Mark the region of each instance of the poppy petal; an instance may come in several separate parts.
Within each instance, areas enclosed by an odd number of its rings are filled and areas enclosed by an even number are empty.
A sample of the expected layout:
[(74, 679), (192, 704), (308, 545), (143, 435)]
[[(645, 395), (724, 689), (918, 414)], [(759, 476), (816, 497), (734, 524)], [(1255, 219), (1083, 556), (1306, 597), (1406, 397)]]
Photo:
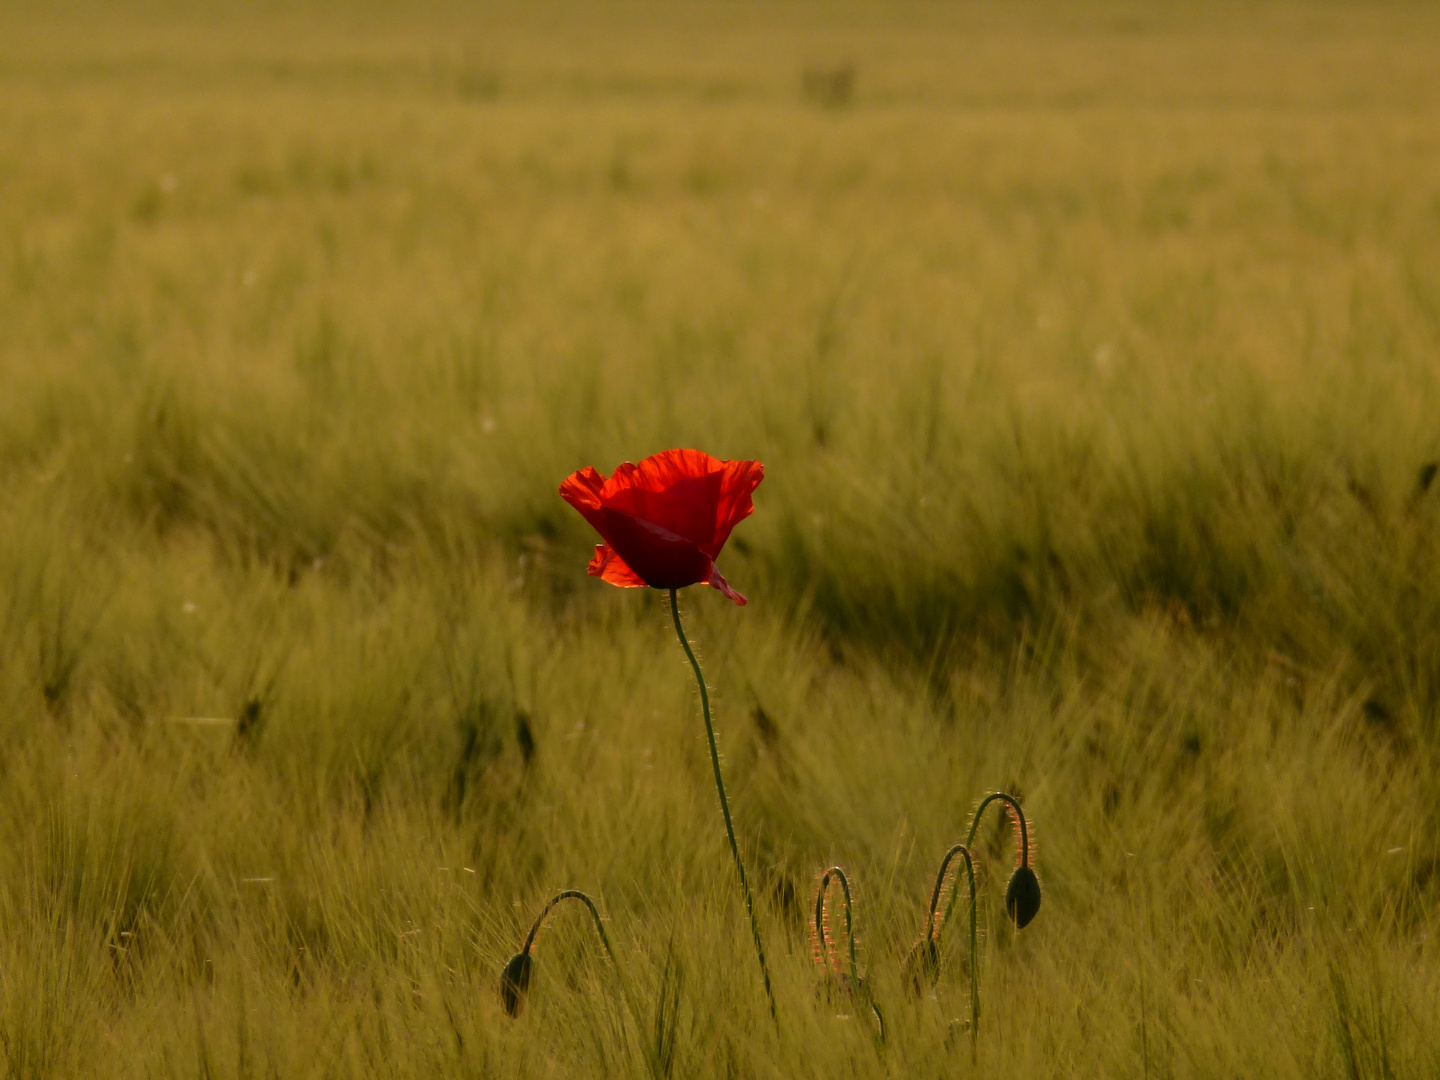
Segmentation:
[(600, 491), (601, 504), (656, 524), (696, 545), (711, 558), (716, 558), (734, 525), (754, 510), (749, 495), (763, 477), (763, 466), (750, 461), (721, 461), (696, 449), (665, 450), (635, 464), (622, 463)]
[(720, 483), (720, 491), (716, 514), (713, 547), (700, 546), (713, 558), (717, 558), (735, 525), (753, 513), (754, 509), (752, 494), (764, 477), (764, 466), (761, 462), (746, 460), (725, 461)]
[(595, 553), (587, 569), (589, 574), (615, 586), (628, 588), (644, 587), (648, 584), (636, 574), (608, 544), (596, 545)]
[(592, 466), (588, 466), (572, 474), (560, 485), (559, 494), (587, 520), (598, 532), (602, 513), (601, 493), (606, 483), (605, 478)]
[(608, 479), (590, 466), (575, 472), (560, 485), (560, 493), (604, 539), (589, 566), (589, 573), (621, 587), (649, 586), (664, 589), (706, 582), (740, 605), (746, 599), (730, 587), (714, 564), (735, 525), (753, 512), (752, 493), (764, 477), (763, 464), (749, 460), (723, 461), (694, 449), (672, 449), (644, 458), (639, 464), (621, 463)]
[(697, 450), (669, 450), (647, 457), (637, 465), (626, 463), (618, 467), (602, 491), (601, 500), (605, 505), (654, 523), (702, 548), (709, 548), (714, 541), (715, 515), (720, 496), (720, 485), (724, 463)]
[(713, 562), (696, 544), (656, 523), (606, 506), (602, 512), (602, 520), (595, 526), (609, 545), (647, 585), (658, 588), (679, 588), (708, 580)]
[(743, 606), (747, 605), (747, 599), (731, 587), (716, 567), (712, 563), (711, 573), (706, 583), (720, 591), (728, 598), (738, 605)]
[(672, 449), (659, 452), (643, 459), (638, 465), (626, 462), (618, 466), (602, 492), (602, 500), (624, 488), (638, 488), (654, 493), (663, 493), (688, 479), (702, 478), (723, 470), (724, 462), (696, 449)]

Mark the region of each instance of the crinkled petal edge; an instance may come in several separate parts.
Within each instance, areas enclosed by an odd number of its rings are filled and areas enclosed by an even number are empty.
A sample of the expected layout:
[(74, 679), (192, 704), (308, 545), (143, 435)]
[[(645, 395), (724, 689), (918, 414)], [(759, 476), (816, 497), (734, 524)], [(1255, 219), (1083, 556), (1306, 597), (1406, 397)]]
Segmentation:
[(607, 544), (596, 545), (595, 553), (587, 568), (588, 575), (600, 578), (610, 584), (623, 588), (646, 587), (647, 583)]

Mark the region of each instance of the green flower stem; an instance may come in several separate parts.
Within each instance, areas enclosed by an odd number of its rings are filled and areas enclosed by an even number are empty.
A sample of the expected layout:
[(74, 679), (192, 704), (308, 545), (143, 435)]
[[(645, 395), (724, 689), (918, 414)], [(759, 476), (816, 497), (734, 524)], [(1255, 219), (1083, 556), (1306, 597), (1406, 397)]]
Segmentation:
[[(965, 844), (967, 865), (971, 864), (969, 850), (972, 845), (983, 813), (992, 802), (1003, 801), (1013, 808), (1019, 823), (1021, 838), (1021, 867), (1028, 866), (1029, 847), (1027, 822), (1019, 803), (1015, 798), (1005, 792), (993, 792), (983, 798), (975, 811)], [(941, 927), (948, 922), (952, 914), (959, 887), (952, 892)], [(972, 913), (973, 918), (974, 900), (973, 868), (972, 870), (971, 891)], [(940, 882), (937, 882), (937, 897)]]
[(990, 803), (998, 800), (1006, 803), (1014, 810), (1019, 823), (1021, 838), (1021, 866), (1028, 866), (1029, 849), (1028, 836), (1028, 827), (1024, 813), (1018, 801), (1007, 793), (998, 791), (989, 794), (979, 803), (973, 817), (966, 841), (967, 848), (972, 846), (983, 813)]
[(520, 954), (528, 956), (538, 931), (551, 910), (560, 902), (567, 899), (580, 900), (588, 908), (601, 941), (612, 963), (618, 972), (619, 967), (599, 913), (594, 903), (588, 895), (578, 890), (563, 890), (550, 899), (532, 924)]
[(816, 900), (816, 931), (822, 957), (828, 956), (828, 944), (825, 926), (824, 909), (831, 878), (838, 880), (841, 885), (844, 903), (845, 923), (845, 930), (848, 943), (848, 955), (850, 974), (852, 985), (857, 986), (859, 982), (852, 919), (852, 900), (848, 879), (841, 867), (833, 865), (822, 874)]
[(828, 956), (828, 944), (825, 925), (825, 905), (827, 900), (829, 884), (832, 878), (841, 884), (844, 905), (846, 938), (848, 943), (848, 958), (852, 993), (862, 997), (870, 1006), (878, 1021), (880, 1043), (885, 1043), (886, 1031), (883, 1015), (867, 987), (859, 979), (852, 916), (852, 899), (848, 878), (840, 866), (832, 866), (825, 871), (821, 878), (816, 900), (815, 925), (822, 961)]
[(722, 776), (706, 684), (700, 667), (683, 628), (678, 607), (677, 590), (673, 588), (669, 590), (671, 612), (677, 634), (694, 673), (699, 687), (705, 726), (713, 772), (728, 840), (741, 885), (756, 951), (772, 1016), (778, 1022), (777, 1008), (754, 907), (752, 895), (738, 848)]
[[(977, 969), (978, 960), (977, 907), (974, 869), (971, 855), (967, 845), (957, 844), (950, 849), (943, 858), (932, 893), (927, 924), (927, 944), (934, 947), (936, 935), (936, 913), (944, 882), (950, 863), (957, 854), (963, 857), (969, 887), (969, 962), (972, 1052), (978, 1035), (979, 1003)], [(958, 874), (945, 915), (947, 923), (960, 885)]]
[(546, 904), (531, 926), (520, 952), (513, 957), (502, 975), (502, 996), (507, 1012), (513, 1017), (518, 1016), (528, 987), (532, 965), (530, 954), (538, 933), (552, 909), (567, 899), (577, 900), (584, 904), (591, 916), (597, 933), (610, 961), (621, 997), (626, 1002), (638, 1026), (644, 1029), (630, 991), (598, 910), (592, 899), (581, 890), (567, 889), (555, 894)]

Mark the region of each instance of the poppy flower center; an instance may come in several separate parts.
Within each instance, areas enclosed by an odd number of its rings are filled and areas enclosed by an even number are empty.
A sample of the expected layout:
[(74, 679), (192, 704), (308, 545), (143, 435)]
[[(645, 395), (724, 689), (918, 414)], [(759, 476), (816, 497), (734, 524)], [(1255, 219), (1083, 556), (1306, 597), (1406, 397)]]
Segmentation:
[(652, 587), (665, 589), (683, 587), (705, 581), (710, 575), (712, 560), (692, 542), (654, 523), (621, 511), (605, 508), (601, 511), (605, 525), (601, 531), (617, 554)]

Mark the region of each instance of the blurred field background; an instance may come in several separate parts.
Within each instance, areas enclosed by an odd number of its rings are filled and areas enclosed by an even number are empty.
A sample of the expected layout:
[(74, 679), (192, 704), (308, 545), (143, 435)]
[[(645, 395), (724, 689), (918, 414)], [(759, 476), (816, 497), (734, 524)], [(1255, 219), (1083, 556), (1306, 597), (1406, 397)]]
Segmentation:
[[(856, 1076), (1429, 1077), (1440, 1074), (1440, 559), (1440, 11), (1428, 4), (755, 3), (458, 5), (6, 3), (0, 17), (0, 1054), (10, 1077)], [(722, 751), (781, 997), (779, 1031), (769, 1024), (708, 774), (695, 692), (659, 594), (614, 590), (584, 576), (593, 536), (554, 492), (563, 476), (675, 445), (765, 461), (768, 476), (720, 563), (750, 607), (695, 588), (684, 607), (716, 694)], [(1021, 795), (1033, 821), (1045, 906), (1023, 934), (1002, 919), (1011, 839), (990, 823), (979, 846), (985, 891), (979, 1062), (950, 1022), (969, 1013), (959, 933), (933, 996), (907, 998), (900, 974), (939, 858), (992, 787)], [(856, 880), (860, 952), (891, 1026), (888, 1046), (817, 999), (803, 915), (821, 868), (835, 861)], [(598, 897), (633, 992), (628, 1008), (579, 916), (563, 912), (540, 940), (530, 1008), (514, 1023), (500, 1012), (497, 975), (547, 895), (570, 885)]]

